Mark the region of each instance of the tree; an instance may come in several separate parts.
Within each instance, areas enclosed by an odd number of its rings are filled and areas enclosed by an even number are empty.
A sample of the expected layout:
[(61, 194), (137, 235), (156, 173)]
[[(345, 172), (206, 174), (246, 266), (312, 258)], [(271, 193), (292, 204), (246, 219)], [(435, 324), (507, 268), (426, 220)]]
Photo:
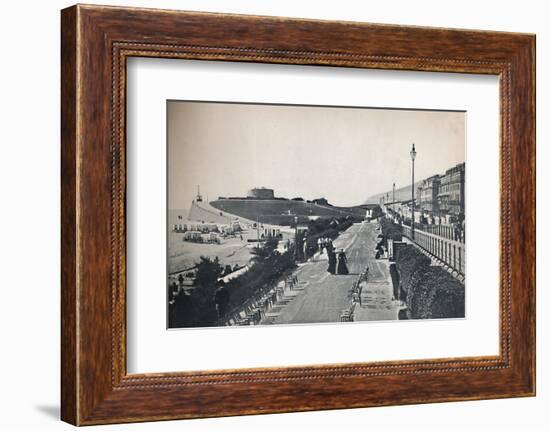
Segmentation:
[(172, 328), (184, 327), (193, 326), (193, 319), (195, 311), (193, 308), (193, 303), (190, 297), (190, 295), (182, 291), (179, 295), (177, 295), (174, 299), (169, 305), (169, 327)]
[(215, 326), (217, 321), (217, 314), (215, 306), (214, 297), (218, 284), (217, 280), (222, 275), (223, 269), (217, 257), (213, 259), (201, 256), (199, 261), (196, 265), (195, 288), (188, 294), (184, 292), (177, 296), (173, 304), (170, 308), (170, 313), (169, 318), (174, 327), (200, 327)]
[(195, 284), (203, 287), (212, 286), (216, 285), (218, 278), (222, 275), (223, 269), (217, 256), (213, 260), (207, 257), (201, 256), (199, 261), (196, 266), (196, 273)]
[(273, 256), (274, 253), (277, 248), (278, 244), (278, 239), (274, 238), (268, 238), (261, 247), (255, 247), (251, 252), (252, 256), (252, 260), (256, 263), (261, 263), (266, 261)]

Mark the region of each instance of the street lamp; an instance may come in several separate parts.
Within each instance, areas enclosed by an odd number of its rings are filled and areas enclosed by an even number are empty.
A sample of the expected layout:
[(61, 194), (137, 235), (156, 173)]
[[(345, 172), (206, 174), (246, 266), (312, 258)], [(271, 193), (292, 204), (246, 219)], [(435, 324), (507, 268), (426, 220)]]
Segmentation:
[(410, 153), (412, 164), (412, 198), (411, 209), (412, 207), (411, 229), (411, 234), (413, 241), (415, 238), (415, 221), (414, 217), (415, 197), (415, 193), (414, 188), (415, 190), (414, 181), (414, 164), (416, 156), (415, 144), (413, 142), (412, 147)]
[(260, 230), (259, 219), (259, 215), (257, 215), (257, 221), (256, 225), (257, 235), (257, 239), (256, 248), (260, 248)]
[(393, 213), (392, 215), (394, 218), (395, 221), (395, 181), (393, 184), (392, 202), (392, 211)]
[(295, 225), (294, 246), (294, 260), (298, 259), (297, 258), (297, 251), (298, 245), (297, 241), (298, 227), (298, 220), (299, 220), (297, 215), (295, 215), (294, 218)]

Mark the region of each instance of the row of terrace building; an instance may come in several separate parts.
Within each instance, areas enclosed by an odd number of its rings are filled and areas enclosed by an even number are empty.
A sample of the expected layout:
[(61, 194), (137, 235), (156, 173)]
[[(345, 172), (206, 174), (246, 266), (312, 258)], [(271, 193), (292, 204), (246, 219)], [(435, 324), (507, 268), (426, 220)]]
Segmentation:
[[(414, 217), (416, 223), (437, 224), (452, 224), (464, 221), (465, 209), (465, 163), (461, 163), (449, 169), (443, 174), (437, 174), (423, 180), (416, 185), (414, 204)], [(390, 212), (407, 220), (412, 219), (412, 198), (401, 200), (393, 200), (391, 191), (380, 198), (380, 205), (386, 213)]]
[(434, 175), (422, 181), (420, 185), (417, 189), (417, 205), (421, 212), (426, 212), (433, 215), (444, 215), (448, 214), (456, 217), (460, 219), (463, 218), (465, 210), (465, 163), (461, 163), (447, 170), (445, 174), (441, 175)]

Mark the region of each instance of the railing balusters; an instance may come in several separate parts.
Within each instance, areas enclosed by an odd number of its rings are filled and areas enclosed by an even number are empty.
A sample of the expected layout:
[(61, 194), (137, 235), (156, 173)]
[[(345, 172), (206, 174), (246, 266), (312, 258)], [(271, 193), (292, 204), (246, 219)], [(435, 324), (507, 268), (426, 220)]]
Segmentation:
[[(446, 264), (460, 275), (464, 275), (465, 271), (465, 250), (464, 235), (458, 235), (455, 240), (455, 231), (452, 227), (440, 225), (427, 225), (415, 230), (415, 238), (414, 242), (429, 253)], [(402, 229), (403, 235), (407, 237), (411, 240), (412, 232), (411, 227), (403, 224)]]

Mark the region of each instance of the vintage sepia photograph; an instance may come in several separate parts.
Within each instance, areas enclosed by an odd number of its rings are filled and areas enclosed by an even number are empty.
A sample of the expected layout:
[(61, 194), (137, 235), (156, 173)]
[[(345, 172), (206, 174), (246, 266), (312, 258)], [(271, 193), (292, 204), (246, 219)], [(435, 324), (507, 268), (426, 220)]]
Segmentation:
[(167, 107), (167, 325), (169, 329), (266, 325), (277, 325), (465, 318), (466, 235), (465, 176), (466, 112), (457, 111), (263, 104), (168, 100)]

